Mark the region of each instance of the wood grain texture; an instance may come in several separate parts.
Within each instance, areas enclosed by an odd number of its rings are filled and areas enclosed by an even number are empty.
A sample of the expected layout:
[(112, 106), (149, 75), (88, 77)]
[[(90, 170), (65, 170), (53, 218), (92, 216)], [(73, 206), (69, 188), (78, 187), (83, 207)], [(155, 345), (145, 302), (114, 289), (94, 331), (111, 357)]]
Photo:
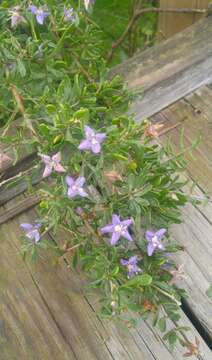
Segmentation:
[[(98, 295), (91, 296), (83, 292), (85, 277), (79, 272), (75, 272), (67, 269), (65, 262), (56, 262), (52, 253), (45, 251), (39, 261), (35, 263), (24, 263), (20, 253), (20, 241), (19, 237), (21, 233), (19, 226), (20, 222), (31, 222), (36, 218), (36, 214), (33, 210), (1, 226), (0, 233), (1, 251), (0, 255), (1, 265), (0, 290), (1, 310), (0, 315), (1, 347), (0, 360), (35, 360), (57, 360), (76, 359), (83, 360), (87, 358), (91, 360), (95, 359), (136, 360), (181, 360), (184, 349), (178, 346), (173, 354), (169, 352), (160, 335), (148, 322), (141, 322), (139, 328), (127, 332), (113, 323), (101, 320), (96, 313), (98, 309)], [(202, 340), (201, 347), (202, 353), (200, 359), (209, 360), (210, 352)], [(183, 314), (182, 325), (191, 326), (190, 340), (193, 340), (193, 336), (198, 334)]]
[(183, 128), (184, 134), (184, 147), (187, 148), (191, 147), (194, 142), (199, 139), (199, 145), (192, 151), (193, 157), (190, 156), (189, 151), (185, 154), (185, 159), (188, 161), (187, 170), (194, 181), (196, 181), (205, 192), (212, 194), (212, 184), (211, 180), (212, 176), (212, 90), (205, 86), (188, 96), (160, 112), (160, 120), (158, 115), (152, 117), (153, 121), (161, 121), (165, 124), (165, 128), (170, 129), (172, 125), (177, 124), (177, 126), (166, 134), (166, 138), (169, 137), (170, 141), (175, 147), (176, 151), (179, 151), (180, 147), (180, 141), (179, 143), (180, 134)]
[[(22, 168), (19, 168), (16, 179), (12, 178), (7, 179), (7, 181), (3, 183), (4, 182), (0, 183), (0, 205), (2, 205), (6, 203), (10, 200), (26, 191), (29, 187), (33, 186), (41, 182), (42, 178), (43, 169), (43, 165), (24, 171), (22, 171)], [(23, 162), (23, 166), (25, 166), (24, 161)], [(34, 162), (29, 163), (32, 165), (33, 163)]]
[(6, 211), (4, 208), (4, 210), (0, 208), (0, 225), (5, 223), (10, 220), (22, 213), (29, 210), (36, 205), (41, 201), (41, 196), (37, 194), (33, 195), (29, 195), (25, 198), (19, 202), (15, 202), (17, 203), (15, 206), (13, 202), (9, 207), (8, 205)]
[(131, 112), (135, 113), (136, 119), (139, 121), (154, 114), (195, 90), (202, 85), (212, 82), (212, 44), (210, 40), (212, 33), (212, 17), (210, 16), (201, 20), (187, 29), (162, 43), (140, 53), (112, 70), (110, 75), (111, 77), (117, 74), (122, 75), (127, 81), (131, 89), (140, 89), (142, 92), (131, 106)]
[[(193, 158), (187, 152), (184, 157), (188, 159), (187, 172), (187, 176), (194, 180), (198, 184), (193, 191), (193, 195), (200, 199), (204, 199), (206, 193), (212, 193), (212, 120), (212, 90), (205, 86), (192, 94), (176, 103), (152, 117), (152, 121), (156, 122), (161, 121), (164, 125), (164, 130), (167, 130), (166, 134), (161, 136), (160, 139), (164, 144), (169, 140), (173, 144), (176, 154), (180, 149), (180, 140), (182, 127), (184, 130), (184, 146), (187, 148), (201, 135), (202, 140), (198, 146), (193, 152)], [(176, 260), (180, 264), (184, 264), (186, 279), (182, 281), (179, 285), (185, 288), (189, 295), (187, 302), (188, 306), (195, 318), (199, 320), (205, 332), (212, 341), (212, 300), (207, 297), (206, 293), (212, 281), (212, 200), (205, 205), (196, 206), (188, 205), (183, 209), (183, 224), (179, 226), (173, 226), (172, 233), (174, 238), (185, 247), (185, 252), (179, 254)], [(177, 125), (174, 129), (173, 125)], [(188, 191), (187, 187), (184, 191)]]
[[(190, 26), (195, 22), (203, 16), (196, 14), (180, 14), (176, 16), (176, 14), (160, 14), (158, 21), (158, 35), (159, 39), (166, 39), (181, 31)], [(160, 0), (160, 7), (165, 9), (172, 8), (190, 8), (203, 9), (207, 9), (210, 2), (210, 0)]]

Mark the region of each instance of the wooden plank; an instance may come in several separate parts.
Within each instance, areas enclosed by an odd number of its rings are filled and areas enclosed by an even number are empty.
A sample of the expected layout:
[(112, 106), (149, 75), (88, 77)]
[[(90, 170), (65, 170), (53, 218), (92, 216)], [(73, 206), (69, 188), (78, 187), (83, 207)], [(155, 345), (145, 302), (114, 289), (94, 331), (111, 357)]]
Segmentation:
[[(166, 39), (183, 30), (191, 25), (203, 16), (199, 14), (178, 14), (176, 17), (176, 14), (170, 14), (160, 13), (158, 21), (158, 36), (160, 40)], [(175, 8), (201, 9), (207, 9), (210, 2), (210, 0), (160, 0), (160, 7), (164, 9)]]
[(188, 148), (200, 137), (200, 142), (195, 150), (193, 150), (193, 157), (190, 156), (188, 151), (185, 155), (185, 157), (188, 161), (187, 170), (194, 181), (196, 181), (203, 190), (212, 194), (212, 185), (211, 181), (212, 175), (212, 144), (211, 140), (212, 136), (212, 90), (206, 87), (202, 87), (192, 94), (161, 112), (160, 117), (164, 116), (162, 122), (166, 123), (168, 127), (174, 124), (180, 124), (174, 129), (173, 129), (167, 134), (170, 138), (170, 140), (179, 152), (179, 141), (181, 129), (184, 128), (184, 146)]
[[(34, 214), (30, 212), (30, 215), (11, 222), (7, 225), (1, 226), (1, 267), (3, 271), (1, 271), (2, 284), (1, 287), (1, 319), (5, 328), (0, 360), (12, 359), (11, 354), (13, 354), (14, 359), (34, 359), (38, 360), (59, 359), (83, 359), (87, 356), (90, 359), (112, 359), (112, 356), (101, 338), (102, 326), (98, 323), (81, 295), (76, 283), (68, 274), (64, 266), (57, 267), (53, 265), (53, 259), (51, 256), (34, 264), (25, 264), (20, 254), (20, 242), (18, 238), (20, 235), (19, 222), (31, 220)], [(72, 285), (70, 289), (70, 281)]]
[[(177, 262), (184, 265), (184, 268), (186, 279), (178, 283), (178, 285), (186, 289), (189, 295), (187, 302), (188, 305), (195, 317), (201, 324), (211, 341), (212, 341), (212, 300), (207, 297), (206, 292), (212, 282), (212, 264), (211, 260), (212, 256), (212, 225), (205, 216), (205, 213), (201, 213), (198, 209), (191, 205), (187, 205), (183, 211), (183, 217), (184, 221), (181, 226), (173, 226), (172, 233), (177, 242), (185, 247), (185, 251), (178, 255)], [(210, 216), (212, 216), (212, 205), (208, 204), (208, 211), (210, 211)]]
[[(210, 200), (206, 206), (201, 205), (195, 207), (190, 204), (183, 209), (183, 224), (179, 226), (173, 226), (172, 233), (173, 237), (181, 244), (185, 247), (185, 251), (178, 255), (176, 259), (179, 264), (184, 264), (184, 269), (186, 277), (179, 285), (186, 289), (189, 295), (187, 302), (189, 310), (192, 314), (193, 318), (199, 322), (207, 338), (212, 342), (212, 302), (205, 293), (212, 282), (212, 264), (211, 260), (212, 256), (212, 203)], [(193, 151), (193, 158), (185, 154), (189, 161), (187, 168), (188, 176), (197, 182), (198, 186), (193, 190), (193, 195), (200, 199), (204, 199), (205, 195), (208, 191), (211, 193), (212, 159), (211, 145), (212, 133), (212, 90), (205, 87), (203, 87), (185, 99), (181, 100), (152, 117), (152, 121), (165, 123), (164, 130), (169, 132), (167, 132), (159, 138), (164, 144), (169, 140), (174, 145), (176, 152), (180, 149), (180, 141), (181, 129), (184, 128), (185, 139), (185, 147), (190, 146), (201, 133), (202, 141), (198, 147)]]
[[(196, 0), (196, 8), (199, 9), (206, 9), (210, 6), (211, 0)], [(199, 14), (194, 14), (194, 22), (198, 21), (201, 17), (201, 15)]]
[(36, 205), (41, 201), (41, 196), (37, 194), (33, 195), (29, 195), (25, 198), (19, 202), (14, 206), (14, 203), (5, 210), (6, 209), (2, 210), (0, 207), (0, 225), (5, 223), (10, 220), (22, 213), (29, 210)]
[[(43, 165), (39, 165), (38, 167), (33, 167), (28, 170), (18, 172), (15, 176), (4, 181), (4, 179), (0, 184), (0, 205), (4, 204), (15, 197), (21, 194), (25, 191), (30, 187), (39, 183), (42, 179)], [(24, 163), (24, 159), (23, 162), (23, 166), (25, 166)], [(31, 166), (33, 163), (32, 161)]]
[(131, 111), (136, 114), (136, 119), (139, 121), (154, 114), (203, 85), (212, 82), (212, 43), (210, 39), (212, 35), (212, 17), (210, 16), (198, 22), (187, 29), (162, 43), (142, 52), (115, 68), (111, 72), (111, 77), (117, 74), (123, 75), (132, 90), (142, 90), (136, 101), (132, 104)]
[[(90, 360), (96, 359), (135, 360), (168, 360), (181, 360), (184, 349), (179, 345), (172, 355), (158, 332), (147, 322), (141, 322), (140, 327), (127, 333), (113, 323), (101, 320), (96, 315), (98, 297), (85, 294), (81, 291), (85, 280), (81, 272), (68, 271), (64, 262), (55, 263), (54, 256), (50, 253), (43, 253), (41, 259), (35, 263), (24, 263), (20, 254), (20, 242), (19, 237), (21, 233), (19, 226), (20, 222), (34, 220), (36, 216), (35, 212), (31, 211), (1, 226), (0, 236), (1, 248), (0, 258), (1, 262), (1, 289), (0, 293), (1, 305), (1, 318), (2, 340), (0, 359), (5, 360), (21, 359), (25, 360), (35, 360), (85, 359), (86, 357)], [(209, 360), (210, 352), (205, 343), (201, 340), (201, 360)], [(193, 340), (193, 336), (198, 334), (184, 315), (181, 325), (191, 326), (190, 340)]]
[[(132, 359), (142, 355), (145, 360), (153, 360), (154, 358), (146, 347), (145, 343), (142, 344), (143, 351), (136, 349), (133, 339), (127, 341), (132, 346), (127, 349), (124, 344), (121, 335), (108, 332), (107, 324), (103, 326), (96, 316), (93, 310), (83, 296), (80, 285), (77, 279), (77, 273), (68, 272), (63, 262), (55, 266), (53, 255), (47, 254), (45, 258), (34, 264), (24, 264), (20, 254), (20, 234), (19, 223), (23, 221), (31, 221), (35, 216), (35, 212), (31, 212), (27, 215), (20, 217), (1, 227), (1, 252), (0, 256), (2, 268), (1, 274), (2, 284), (1, 298), (2, 310), (1, 319), (5, 329), (2, 347), (3, 351), (0, 356), (1, 360), (12, 359), (11, 353), (15, 359), (34, 359), (38, 360), (59, 359), (101, 359)], [(131, 349), (132, 355), (128, 353)]]

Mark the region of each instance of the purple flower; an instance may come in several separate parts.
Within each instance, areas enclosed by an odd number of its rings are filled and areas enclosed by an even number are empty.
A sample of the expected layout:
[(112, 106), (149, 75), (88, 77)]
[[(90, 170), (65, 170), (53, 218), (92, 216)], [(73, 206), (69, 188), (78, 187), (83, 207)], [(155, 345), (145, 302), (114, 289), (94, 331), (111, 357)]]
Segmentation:
[(85, 183), (85, 178), (82, 176), (78, 177), (75, 181), (72, 177), (69, 176), (66, 176), (66, 182), (68, 186), (68, 191), (67, 193), (68, 197), (73, 198), (78, 195), (82, 197), (88, 197), (88, 195), (84, 189), (83, 190), (83, 186)]
[(130, 278), (134, 276), (136, 273), (137, 275), (139, 271), (140, 272), (144, 271), (137, 266), (138, 258), (137, 256), (133, 256), (128, 259), (130, 260), (121, 259), (120, 262), (122, 265), (127, 267), (128, 271), (128, 278)]
[(44, 11), (42, 8), (37, 8), (36, 6), (32, 5), (31, 6), (30, 4), (29, 9), (36, 17), (37, 22), (42, 25), (44, 24), (44, 21), (47, 16), (49, 16), (49, 12)]
[(101, 143), (105, 140), (106, 136), (106, 134), (104, 133), (95, 133), (95, 131), (89, 127), (87, 126), (85, 126), (85, 131), (86, 139), (82, 141), (78, 148), (81, 150), (91, 150), (92, 152), (96, 154), (100, 152), (101, 150)]
[(20, 7), (18, 6), (15, 7), (9, 10), (9, 12), (11, 16), (11, 27), (13, 28), (20, 24), (21, 23), (27, 22), (26, 21), (22, 15), (20, 15), (19, 10), (20, 12)]
[(163, 237), (166, 232), (166, 229), (163, 229), (163, 228), (155, 232), (151, 231), (150, 230), (146, 231), (145, 236), (148, 242), (147, 250), (148, 256), (152, 256), (152, 255), (156, 249), (164, 250), (164, 246), (161, 242), (162, 237)]
[(46, 155), (40, 155), (42, 160), (45, 164), (46, 165), (42, 176), (44, 178), (50, 175), (51, 174), (53, 169), (57, 172), (64, 172), (66, 171), (64, 167), (60, 164), (61, 160), (61, 153), (59, 152), (52, 156), (53, 157)]
[(64, 11), (64, 20), (67, 22), (75, 22), (76, 20), (76, 15), (73, 8), (66, 8), (65, 6)]
[(30, 240), (34, 240), (35, 243), (39, 242), (40, 238), (41, 238), (40, 234), (39, 229), (41, 226), (40, 222), (33, 225), (29, 223), (23, 223), (19, 225), (21, 226), (19, 227), (23, 228), (26, 232), (26, 238), (27, 236)]
[(111, 245), (116, 245), (116, 244), (120, 238), (121, 237), (123, 237), (129, 241), (133, 241), (132, 237), (131, 236), (128, 231), (128, 227), (133, 224), (133, 220), (131, 219), (127, 219), (123, 221), (121, 221), (119, 216), (114, 214), (112, 217), (112, 223), (105, 226), (106, 227), (101, 228), (101, 233), (103, 234), (108, 233), (112, 233), (111, 241)]
[(87, 11), (88, 11), (91, 6), (93, 6), (93, 5), (95, 2), (95, 0), (84, 0), (84, 5)]

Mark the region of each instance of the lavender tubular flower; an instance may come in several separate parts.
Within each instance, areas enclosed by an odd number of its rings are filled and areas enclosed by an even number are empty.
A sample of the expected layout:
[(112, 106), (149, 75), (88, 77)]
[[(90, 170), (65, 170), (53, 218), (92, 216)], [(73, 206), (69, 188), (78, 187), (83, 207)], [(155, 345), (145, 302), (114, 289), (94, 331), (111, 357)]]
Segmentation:
[(41, 237), (40, 234), (39, 229), (41, 226), (41, 224), (39, 223), (32, 225), (34, 224), (27, 223), (24, 223), (20, 224), (20, 227), (26, 231), (26, 237), (33, 241), (33, 239), (35, 243), (39, 242)]
[(130, 278), (139, 273), (140, 272), (144, 271), (137, 266), (138, 258), (137, 256), (133, 256), (128, 259), (130, 260), (121, 259), (120, 261), (121, 265), (126, 266), (128, 270), (128, 278)]
[(95, 133), (95, 131), (88, 126), (85, 126), (85, 131), (86, 139), (82, 141), (78, 148), (81, 150), (89, 150), (96, 154), (100, 152), (101, 150), (101, 143), (105, 140), (106, 136), (106, 134), (104, 133)]
[(67, 193), (68, 197), (73, 198), (77, 196), (78, 195), (81, 197), (88, 197), (88, 195), (84, 189), (83, 188), (83, 187), (85, 183), (85, 178), (81, 176), (79, 177), (75, 180), (71, 177), (70, 176), (66, 176), (66, 183), (68, 186), (68, 191)]
[(41, 25), (43, 25), (46, 17), (49, 16), (49, 12), (46, 11), (41, 8), (37, 8), (36, 6), (32, 5), (31, 6), (30, 4), (29, 9), (36, 17), (36, 21)]
[(64, 167), (60, 164), (61, 160), (61, 153), (59, 152), (52, 156), (53, 157), (46, 155), (40, 155), (42, 160), (45, 164), (45, 168), (42, 177), (43, 175), (43, 179), (44, 178), (50, 175), (54, 169), (57, 172), (64, 172), (66, 171)]
[(27, 22), (26, 21), (22, 15), (20, 15), (20, 7), (18, 6), (15, 7), (9, 10), (10, 16), (11, 14), (11, 27), (14, 28), (21, 23)]
[(111, 241), (111, 245), (116, 245), (116, 244), (122, 236), (123, 237), (127, 240), (129, 241), (133, 241), (132, 237), (131, 236), (128, 231), (128, 227), (133, 224), (133, 220), (132, 219), (128, 219), (123, 221), (121, 221), (119, 216), (115, 214), (112, 217), (112, 223), (107, 225), (100, 230), (102, 234), (111, 233), (112, 233)]
[(166, 232), (166, 229), (163, 229), (163, 228), (155, 232), (151, 231), (150, 230), (146, 231), (145, 235), (147, 242), (148, 240), (147, 250), (148, 256), (152, 256), (156, 249), (163, 250), (164, 250), (165, 247), (164, 246), (161, 242), (161, 241), (163, 237)]

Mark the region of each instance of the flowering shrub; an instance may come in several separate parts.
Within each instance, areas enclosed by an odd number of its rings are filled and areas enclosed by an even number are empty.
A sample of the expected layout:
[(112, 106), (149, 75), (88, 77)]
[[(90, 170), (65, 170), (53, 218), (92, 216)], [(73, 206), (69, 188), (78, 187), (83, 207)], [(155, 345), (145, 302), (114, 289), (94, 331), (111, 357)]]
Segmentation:
[[(182, 336), (183, 330), (177, 323), (180, 317), (178, 310), (185, 291), (176, 287), (178, 269), (171, 255), (182, 249), (169, 235), (170, 224), (180, 223), (180, 209), (189, 199), (181, 190), (183, 185), (177, 173), (182, 170), (183, 165), (180, 157), (151, 141), (157, 134), (157, 128), (147, 122), (139, 124), (126, 114), (132, 96), (119, 77), (109, 80), (104, 60), (101, 55), (102, 45), (98, 40), (98, 28), (88, 16), (94, 1), (85, 1), (78, 5), (73, 0), (73, 9), (68, 1), (35, 1), (31, 3), (24, 1), (3, 1), (0, 8), (0, 77), (1, 81), (0, 96), (1, 119), (4, 125), (4, 134), (0, 142), (12, 144), (17, 158), (24, 143), (26, 150), (36, 149), (38, 155), (35, 166), (40, 162), (44, 181), (41, 191), (43, 199), (39, 206), (40, 218), (36, 224), (20, 224), (26, 235), (25, 249), (34, 257), (41, 249), (52, 244), (44, 239), (47, 229), (55, 231), (60, 228), (66, 229), (70, 236), (65, 250), (58, 247), (61, 256), (71, 249), (73, 267), (79, 262), (82, 268), (91, 278), (90, 286), (101, 290), (101, 314), (107, 318), (123, 319), (129, 325), (135, 324), (137, 320), (152, 316), (154, 325), (165, 331), (167, 317), (177, 325), (165, 335), (171, 347), (179, 340), (185, 346), (192, 345)], [(11, 136), (9, 131), (15, 121), (18, 125), (16, 133)], [(139, 314), (135, 318), (133, 312)]]

